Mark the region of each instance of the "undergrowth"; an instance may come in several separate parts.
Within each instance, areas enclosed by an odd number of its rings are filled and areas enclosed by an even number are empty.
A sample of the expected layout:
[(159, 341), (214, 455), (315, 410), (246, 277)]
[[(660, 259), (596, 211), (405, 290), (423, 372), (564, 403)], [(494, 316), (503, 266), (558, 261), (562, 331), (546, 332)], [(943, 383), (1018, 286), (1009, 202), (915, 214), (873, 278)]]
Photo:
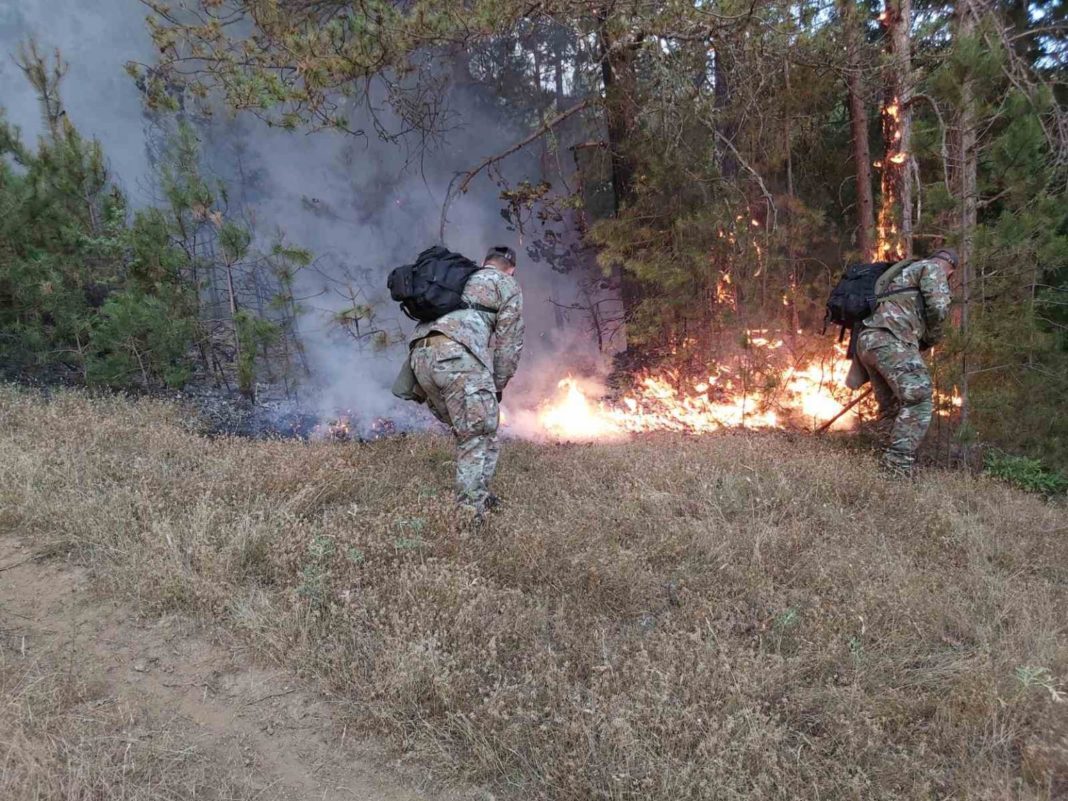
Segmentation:
[(1068, 477), (1063, 472), (1047, 467), (1041, 460), (1010, 454), (995, 450), (991, 450), (986, 453), (984, 461), (984, 470), (987, 474), (1003, 480), (1024, 491), (1039, 493), (1048, 496), (1064, 495), (1068, 490)]

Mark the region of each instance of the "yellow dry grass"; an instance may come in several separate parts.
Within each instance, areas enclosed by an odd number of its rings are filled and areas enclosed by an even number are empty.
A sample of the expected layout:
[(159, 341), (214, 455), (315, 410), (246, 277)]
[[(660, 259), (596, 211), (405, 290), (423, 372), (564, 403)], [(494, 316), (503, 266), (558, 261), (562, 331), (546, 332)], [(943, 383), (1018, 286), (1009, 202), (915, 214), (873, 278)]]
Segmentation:
[(667, 436), (609, 445), (507, 445), (498, 486), (507, 504), (482, 532), (465, 532), (451, 511), (451, 444), (439, 438), (413, 437), (363, 445), (209, 440), (187, 429), (178, 410), (156, 403), (61, 394), (48, 403), (14, 389), (0, 389), (0, 530), (17, 533), (43, 552), (71, 554), (92, 567), (104, 588), (135, 601), (147, 616), (179, 608), (225, 623), (263, 654), (320, 679), (351, 704), (352, 719), (453, 770), (524, 799), (927, 799), (1051, 799), (1068, 792), (1068, 558), (1066, 509), (966, 474), (931, 472), (915, 485), (884, 479), (868, 455), (802, 436), (727, 434), (697, 439)]

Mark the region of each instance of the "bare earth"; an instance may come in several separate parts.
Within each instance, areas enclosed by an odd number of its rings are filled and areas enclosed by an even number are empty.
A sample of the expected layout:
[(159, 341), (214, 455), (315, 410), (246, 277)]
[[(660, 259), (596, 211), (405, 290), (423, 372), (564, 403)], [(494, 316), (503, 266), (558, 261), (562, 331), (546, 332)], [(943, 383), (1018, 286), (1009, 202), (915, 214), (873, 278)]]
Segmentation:
[[(488, 795), (429, 789), (429, 780), (420, 769), (391, 762), (384, 748), (363, 738), (355, 742), (332, 715), (329, 702), (285, 672), (253, 666), (220, 632), (197, 630), (187, 621), (171, 616), (146, 626), (127, 607), (93, 595), (85, 569), (33, 558), (33, 552), (9, 537), (0, 537), (0, 655), (8, 662), (43, 663), (67, 672), (75, 670), (80, 683), (93, 689), (78, 717), (103, 708), (118, 707), (132, 729), (148, 719), (164, 726), (177, 744), (168, 746), (172, 755), (194, 754), (201, 774), (210, 778), (216, 797), (271, 799), (356, 799), (388, 801), (464, 801)], [(151, 729), (125, 732), (130, 742), (160, 733)]]

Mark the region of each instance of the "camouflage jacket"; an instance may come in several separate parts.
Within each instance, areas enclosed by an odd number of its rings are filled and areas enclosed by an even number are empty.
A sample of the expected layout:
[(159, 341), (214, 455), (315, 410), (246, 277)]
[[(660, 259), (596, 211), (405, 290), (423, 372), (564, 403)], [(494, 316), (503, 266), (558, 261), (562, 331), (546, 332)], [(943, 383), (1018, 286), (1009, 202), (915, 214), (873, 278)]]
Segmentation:
[(908, 265), (890, 284), (886, 291), (917, 288), (919, 292), (906, 292), (886, 298), (879, 303), (874, 313), (863, 322), (863, 327), (887, 330), (901, 341), (917, 347), (933, 345), (941, 339), (943, 334), (943, 325), (948, 316), (951, 299), (947, 276), (940, 263), (930, 260), (921, 260)]
[(516, 371), (523, 346), (524, 332), (522, 293), (517, 279), (493, 268), (485, 268), (473, 274), (466, 283), (462, 298), (466, 303), (496, 309), (496, 314), (467, 308), (451, 312), (434, 321), (418, 324), (408, 342), (412, 343), (435, 332), (443, 334), (463, 345), (492, 372), (498, 391), (503, 390)]

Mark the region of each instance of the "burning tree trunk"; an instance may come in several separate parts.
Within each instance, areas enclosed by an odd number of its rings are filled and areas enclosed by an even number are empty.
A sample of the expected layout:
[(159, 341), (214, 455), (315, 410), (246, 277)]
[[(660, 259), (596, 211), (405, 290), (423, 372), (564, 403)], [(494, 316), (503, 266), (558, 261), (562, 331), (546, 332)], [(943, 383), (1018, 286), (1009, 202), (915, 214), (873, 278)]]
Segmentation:
[(863, 20), (855, 0), (846, 0), (841, 4), (846, 40), (847, 57), (846, 78), (851, 124), (857, 205), (857, 245), (863, 261), (872, 261), (875, 256), (874, 232), (875, 228), (870, 145), (868, 135), (868, 118), (862, 69), (863, 35)]
[[(956, 124), (957, 189), (960, 206), (958, 252), (960, 263), (961, 310), (960, 315), (961, 333), (966, 336), (970, 321), (971, 293), (973, 281), (973, 266), (974, 236), (977, 223), (977, 164), (978, 160), (975, 80), (969, 69), (963, 76), (960, 89), (960, 100)], [(976, 23), (974, 11), (969, 0), (959, 0), (954, 11), (957, 42), (971, 38), (975, 32)], [(969, 414), (967, 349), (962, 357), (960, 425), (967, 426)]]
[(890, 59), (883, 116), (885, 154), (882, 164), (882, 194), (878, 225), (879, 244), (878, 258), (893, 260), (908, 257), (912, 252), (912, 211), (913, 205), (912, 168), (910, 148), (911, 136), (911, 96), (912, 90), (910, 44), (911, 0), (886, 0), (885, 9), (879, 17), (886, 30)]

